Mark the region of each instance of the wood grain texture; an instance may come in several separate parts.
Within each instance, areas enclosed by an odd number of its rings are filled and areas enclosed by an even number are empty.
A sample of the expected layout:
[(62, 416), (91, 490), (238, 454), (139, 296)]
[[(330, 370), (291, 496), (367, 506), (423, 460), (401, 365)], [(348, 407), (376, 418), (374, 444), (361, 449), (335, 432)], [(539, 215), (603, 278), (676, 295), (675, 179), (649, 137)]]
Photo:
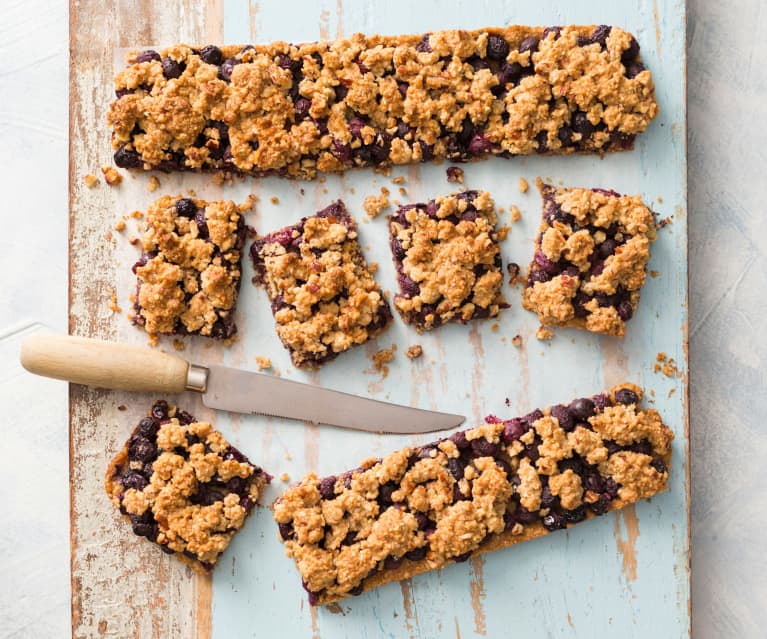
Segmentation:
[[(134, 537), (107, 499), (103, 489), (103, 476), (111, 455), (120, 447), (130, 431), (130, 420), (138, 417), (148, 407), (147, 397), (138, 396), (143, 403), (127, 413), (118, 411), (116, 406), (133, 404), (137, 397), (70, 386), (70, 408), (72, 631), (74, 637), (114, 636), (155, 637), (204, 637), (210, 634), (209, 612), (210, 604), (209, 587), (188, 568), (161, 555), (152, 545)], [(86, 189), (83, 176), (111, 163), (111, 148), (105, 121), (106, 110), (113, 97), (113, 53), (115, 48), (165, 42), (221, 40), (221, 4), (191, 1), (167, 3), (150, 0), (105, 4), (91, 0), (70, 3), (70, 283), (69, 322), (71, 334), (112, 339), (117, 335), (116, 325), (126, 318), (110, 313), (108, 297), (115, 287), (116, 269), (110, 228), (114, 225), (115, 191), (108, 188)]]

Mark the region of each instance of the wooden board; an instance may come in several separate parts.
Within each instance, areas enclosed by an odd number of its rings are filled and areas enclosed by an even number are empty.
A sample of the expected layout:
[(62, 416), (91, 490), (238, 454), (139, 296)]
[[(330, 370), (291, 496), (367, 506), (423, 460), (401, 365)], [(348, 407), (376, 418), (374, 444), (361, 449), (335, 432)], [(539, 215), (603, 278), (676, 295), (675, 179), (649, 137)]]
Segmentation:
[[(260, 508), (236, 540), (212, 580), (198, 577), (132, 534), (116, 516), (101, 487), (105, 465), (153, 397), (71, 389), (73, 632), (77, 637), (104, 634), (169, 637), (354, 636), (505, 636), (511, 630), (524, 636), (543, 631), (552, 636), (687, 636), (689, 629), (689, 498), (686, 376), (670, 378), (652, 372), (656, 353), (665, 351), (686, 372), (686, 168), (684, 92), (684, 2), (639, 2), (599, 8), (586, 1), (568, 3), (566, 12), (551, 2), (531, 6), (521, 3), (437, 1), (407, 2), (225, 2), (221, 5), (185, 4), (183, 10), (158, 3), (120, 4), (108, 16), (87, 1), (72, 7), (71, 332), (145, 344), (147, 338), (127, 322), (128, 297), (134, 285), (129, 270), (138, 253), (128, 242), (134, 224), (122, 235), (110, 231), (118, 215), (142, 208), (161, 194), (195, 190), (200, 197), (261, 198), (248, 223), (264, 232), (292, 222), (341, 196), (360, 219), (362, 199), (386, 185), (401, 202), (418, 201), (454, 190), (445, 180), (446, 165), (415, 167), (393, 172), (405, 178), (405, 195), (386, 177), (362, 170), (311, 184), (252, 178), (219, 188), (206, 176), (160, 176), (161, 190), (147, 193), (148, 176), (128, 177), (118, 189), (84, 189), (81, 176), (109, 162), (109, 140), (103, 116), (111, 96), (113, 51), (124, 47), (187, 41), (235, 42), (331, 38), (356, 31), (393, 33), (507, 24), (607, 23), (621, 25), (636, 34), (656, 81), (661, 115), (631, 153), (605, 157), (496, 159), (464, 167), (468, 187), (488, 189), (505, 212), (515, 203), (524, 215), (502, 246), (504, 261), (528, 262), (540, 212), (540, 199), (534, 189), (522, 195), (517, 188), (519, 178), (547, 177), (571, 185), (612, 187), (621, 192), (639, 193), (672, 221), (654, 245), (650, 268), (660, 274), (644, 287), (640, 309), (624, 342), (563, 330), (549, 343), (535, 341), (536, 318), (520, 308), (520, 289), (506, 287), (511, 307), (499, 321), (447, 327), (420, 337), (399, 321), (375, 343), (346, 354), (317, 374), (294, 371), (276, 338), (266, 296), (248, 283), (252, 269), (247, 264), (238, 314), (241, 339), (229, 350), (187, 338), (185, 354), (200, 362), (219, 362), (254, 369), (256, 355), (268, 355), (283, 376), (393, 401), (463, 413), (476, 424), (488, 413), (512, 416), (630, 379), (652, 390), (654, 403), (677, 434), (670, 491), (652, 500), (561, 533), (399, 584), (392, 584), (335, 607), (310, 609), (291, 561), (284, 557), (269, 510)], [(200, 417), (211, 418), (244, 451), (278, 477), (284, 471), (294, 480), (310, 470), (325, 474), (356, 466), (361, 459), (429, 438), (382, 437), (250, 416), (214, 414), (186, 395), (181, 401)], [(380, 264), (378, 281), (391, 290), (394, 279), (383, 218), (360, 226), (366, 256)], [(370, 355), (394, 343), (399, 349), (386, 378), (373, 370)], [(408, 344), (421, 343), (426, 355), (413, 363), (403, 356)], [(108, 311), (110, 293), (116, 292), (123, 314)], [(286, 486), (277, 479), (265, 498), (270, 502)], [(523, 336), (521, 350), (510, 343), (515, 334)]]

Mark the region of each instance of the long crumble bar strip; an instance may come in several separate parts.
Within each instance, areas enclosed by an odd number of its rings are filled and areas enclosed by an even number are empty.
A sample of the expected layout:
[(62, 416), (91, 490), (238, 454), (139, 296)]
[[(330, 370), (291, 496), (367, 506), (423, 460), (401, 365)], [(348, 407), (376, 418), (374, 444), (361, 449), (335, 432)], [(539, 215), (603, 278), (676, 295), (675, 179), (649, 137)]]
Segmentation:
[(246, 232), (242, 208), (231, 201), (206, 202), (201, 199), (165, 196), (150, 205), (146, 215), (146, 231), (142, 239), (143, 256), (132, 266), (137, 278), (133, 322), (152, 334), (193, 334), (222, 339), (231, 338), (237, 330), (233, 317), (241, 280), (241, 258)]
[(658, 113), (652, 77), (639, 58), (639, 45), (632, 35), (616, 26), (517, 27), (439, 31), (419, 35), (390, 36), (354, 34), (350, 39), (294, 45), (284, 42), (252, 46), (194, 47), (179, 45), (160, 51), (148, 50), (128, 55), (129, 66), (115, 77), (116, 97), (108, 112), (116, 165), (126, 168), (172, 170), (219, 170), (255, 176), (269, 174), (310, 179), (318, 173), (336, 172), (355, 167), (381, 167), (442, 159), (465, 161), (493, 155), (599, 153), (629, 149)]
[(572, 326), (603, 334), (623, 336), (628, 322), (637, 310), (641, 288), (645, 282), (651, 244), (656, 238), (656, 226), (653, 212), (643, 203), (640, 196), (622, 196), (610, 189), (558, 188), (543, 184), (539, 178), (538, 185), (543, 199), (542, 220), (536, 240), (536, 250), (529, 268), (523, 298), (523, 308), (537, 313), (541, 323), (551, 326)]
[(495, 227), (497, 219), (493, 200), (486, 191), (467, 191), (436, 198), (426, 203), (401, 206), (395, 215), (389, 218), (390, 242), (400, 290), (395, 297), (394, 305), (407, 323), (414, 324), (420, 333), (451, 321), (466, 322), (470, 320), (497, 316), (501, 309), (509, 307), (501, 293), (503, 278), (498, 234)]
[(254, 283), (264, 286), (269, 297), (278, 335), (289, 352), (294, 366), (308, 369), (317, 368), (337, 355), (378, 335), (389, 325), (393, 315), (360, 249), (356, 222), (348, 212), (344, 204), (339, 200), (312, 216), (306, 217), (296, 224), (256, 239), (250, 249), (255, 271)]
[(271, 480), (271, 476), (252, 463), (207, 422), (198, 421), (188, 413), (162, 400), (155, 402), (149, 414), (139, 422), (123, 448), (110, 464), (106, 477), (106, 491), (115, 505), (130, 523), (134, 533), (155, 543), (166, 553), (172, 554), (201, 573), (211, 571), (253, 509), (264, 488)]
[(649, 497), (667, 488), (673, 435), (655, 410), (641, 408), (642, 389), (626, 382), (604, 393), (504, 421), (490, 416), (484, 425), (423, 446), (403, 449), (384, 458), (366, 460), (355, 470), (321, 479), (311, 473), (274, 503), (273, 510), (288, 555), (294, 558), (312, 605), (325, 604), (430, 570), (483, 553), (540, 536)]

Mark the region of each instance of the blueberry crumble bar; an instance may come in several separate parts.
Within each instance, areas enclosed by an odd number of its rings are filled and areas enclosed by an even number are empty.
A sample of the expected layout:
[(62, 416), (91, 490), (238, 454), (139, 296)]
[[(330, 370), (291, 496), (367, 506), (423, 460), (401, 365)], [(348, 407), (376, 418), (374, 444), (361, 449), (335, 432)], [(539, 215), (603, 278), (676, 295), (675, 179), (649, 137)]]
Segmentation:
[(151, 334), (193, 334), (217, 338), (231, 338), (237, 331), (233, 318), (241, 277), (241, 256), (247, 228), (240, 207), (231, 201), (208, 202), (192, 198), (164, 196), (149, 206), (146, 216), (146, 231), (142, 240), (143, 254), (132, 268), (138, 280), (132, 321)]
[(529, 413), (523, 417), (504, 420), (489, 416), (485, 424), (426, 445), (403, 449), (384, 458), (367, 460), (354, 470), (320, 479), (311, 473), (275, 502), (272, 510), (287, 552), (295, 561), (312, 605), (324, 604), (455, 562), (461, 562), (474, 555), (534, 538), (649, 497), (667, 488), (673, 435), (655, 410), (641, 408), (642, 389), (626, 382), (605, 393)]
[(653, 212), (644, 204), (639, 196), (622, 196), (613, 191), (601, 189), (559, 188), (543, 184), (539, 179), (538, 184), (543, 200), (543, 211), (534, 257), (528, 270), (523, 299), (524, 308), (537, 313), (540, 321), (547, 326), (572, 326), (603, 334), (623, 336), (628, 322), (636, 311), (642, 287), (645, 281), (651, 243), (657, 238)]
[(378, 335), (387, 327), (392, 317), (389, 307), (364, 258), (358, 243), (357, 224), (340, 200), (312, 216), (306, 217), (296, 224), (256, 239), (250, 249), (255, 271), (254, 282), (265, 287), (270, 300), (278, 335), (290, 353), (293, 364), (300, 368), (317, 368), (337, 355)]
[(466, 191), (436, 198), (426, 203), (405, 205), (399, 208), (397, 214), (389, 218), (390, 243), (397, 274), (400, 292), (395, 296), (394, 305), (407, 323), (413, 324), (420, 333), (450, 321), (466, 322), (472, 319), (494, 317), (504, 308), (508, 307), (501, 293), (503, 279), (498, 235), (495, 228), (497, 218), (493, 201), (486, 191)]
[(161, 400), (154, 403), (149, 414), (138, 423), (128, 441), (109, 466), (106, 477), (106, 490), (112, 501), (131, 524), (134, 533), (158, 544), (165, 553), (172, 554), (202, 573), (211, 570), (252, 511), (264, 488), (271, 480), (271, 476), (252, 463), (207, 422), (198, 421), (188, 413)]
[(357, 34), (346, 40), (297, 44), (278, 42), (264, 45), (191, 47), (182, 44), (161, 51), (147, 50), (128, 55), (128, 66), (115, 77), (116, 98), (108, 112), (116, 165), (125, 168), (171, 170), (217, 170), (254, 175), (272, 174), (309, 180), (319, 173), (342, 171), (351, 167), (401, 165), (439, 159), (466, 161), (493, 155), (596, 153), (629, 149), (658, 113), (652, 77), (640, 59), (638, 41), (622, 28), (592, 25), (436, 31), (420, 35), (386, 36)]

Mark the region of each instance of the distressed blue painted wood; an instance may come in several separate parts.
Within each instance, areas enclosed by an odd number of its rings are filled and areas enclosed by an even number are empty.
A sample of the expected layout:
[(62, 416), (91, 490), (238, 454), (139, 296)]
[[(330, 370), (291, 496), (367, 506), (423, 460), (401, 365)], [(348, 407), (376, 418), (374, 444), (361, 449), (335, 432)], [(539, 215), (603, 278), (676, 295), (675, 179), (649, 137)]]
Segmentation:
[[(310, 609), (292, 561), (284, 556), (269, 510), (261, 508), (235, 542), (213, 581), (213, 637), (441, 637), (450, 636), (687, 637), (689, 632), (688, 445), (686, 434), (686, 376), (670, 378), (652, 372), (656, 354), (663, 351), (685, 370), (687, 329), (685, 49), (683, 0), (598, 3), (581, 0), (564, 3), (437, 0), (370, 2), (293, 0), (225, 1), (225, 39), (227, 43), (316, 40), (359, 32), (395, 33), (517, 24), (617, 24), (637, 35), (645, 63), (653, 71), (661, 113), (632, 153), (595, 157), (497, 159), (465, 166), (467, 187), (488, 189), (505, 212), (515, 203), (524, 214), (503, 245), (504, 262), (528, 263), (540, 212), (540, 198), (533, 187), (524, 195), (517, 188), (520, 176), (532, 183), (538, 175), (567, 185), (610, 187), (624, 193), (640, 193), (662, 216), (674, 219), (654, 244), (650, 268), (659, 274), (647, 280), (638, 312), (624, 341), (563, 329), (550, 343), (536, 341), (537, 318), (521, 308), (521, 290), (506, 290), (512, 308), (502, 314), (497, 331), (490, 322), (445, 327), (421, 337), (399, 321), (374, 344), (342, 356), (320, 373), (306, 374), (293, 369), (274, 332), (266, 294), (249, 285), (247, 270), (240, 303), (241, 340), (223, 356), (226, 363), (255, 369), (255, 355), (268, 355), (282, 376), (412, 405), (463, 413), (476, 424), (488, 413), (510, 416), (600, 390), (626, 378), (650, 390), (650, 400), (677, 434), (669, 492), (619, 514), (612, 514), (556, 534), (368, 593), (333, 608)], [(247, 454), (274, 474), (289, 473), (292, 482), (310, 470), (324, 475), (354, 467), (365, 457), (387, 453), (409, 443), (429, 441), (430, 437), (376, 436), (263, 418), (218, 414), (217, 423)], [(364, 170), (327, 178), (325, 183), (293, 183), (276, 179), (245, 180), (223, 189), (225, 195), (242, 201), (251, 191), (261, 199), (249, 221), (262, 233), (290, 223), (342, 197), (360, 220), (363, 199), (386, 185), (401, 202), (420, 201), (453, 190), (445, 179), (445, 166), (428, 165), (393, 172), (406, 178), (407, 195), (399, 195), (389, 178)], [(361, 225), (361, 240), (368, 258), (380, 264), (378, 279), (385, 288), (393, 288), (394, 274), (388, 249), (385, 217)], [(371, 354), (396, 342), (399, 349), (386, 378), (372, 370)], [(421, 343), (425, 355), (414, 363), (403, 356), (407, 346)], [(193, 183), (202, 198), (222, 195), (222, 189)], [(192, 344), (188, 354), (203, 361), (213, 352)], [(285, 486), (277, 478), (266, 499), (274, 499)], [(190, 177), (172, 177), (181, 186), (191, 186)], [(521, 350), (510, 343), (515, 334), (523, 336)]]

